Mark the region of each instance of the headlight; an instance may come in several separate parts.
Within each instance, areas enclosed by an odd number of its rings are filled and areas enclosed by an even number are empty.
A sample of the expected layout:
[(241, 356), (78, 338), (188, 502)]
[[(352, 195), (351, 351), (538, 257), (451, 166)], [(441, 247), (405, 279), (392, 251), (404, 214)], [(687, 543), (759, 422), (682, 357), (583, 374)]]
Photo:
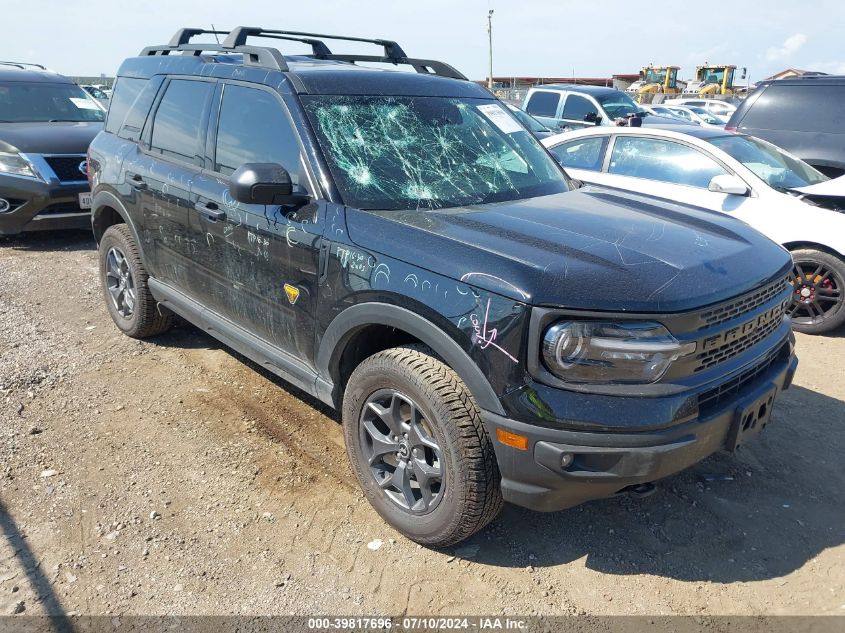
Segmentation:
[(39, 176), (30, 163), (19, 154), (13, 153), (8, 153), (0, 152), (0, 174), (17, 175), (38, 178)]
[(643, 384), (652, 383), (660, 379), (675, 360), (693, 352), (696, 346), (694, 342), (682, 343), (675, 339), (662, 324), (649, 322), (636, 322), (568, 321), (555, 324), (546, 330), (542, 345), (542, 354), (547, 369), (562, 380), (572, 383), (625, 383)]

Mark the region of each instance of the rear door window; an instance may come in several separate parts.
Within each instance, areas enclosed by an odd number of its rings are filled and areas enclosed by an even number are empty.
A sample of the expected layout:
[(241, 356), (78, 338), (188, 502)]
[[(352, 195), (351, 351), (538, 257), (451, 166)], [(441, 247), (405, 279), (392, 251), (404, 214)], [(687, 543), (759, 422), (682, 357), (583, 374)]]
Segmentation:
[(619, 136), (615, 141), (610, 160), (608, 173), (706, 189), (714, 176), (729, 173), (714, 160), (697, 149), (675, 142), (647, 137), (627, 137)]
[(531, 95), (526, 106), (526, 112), (534, 116), (555, 117), (560, 99), (560, 94), (555, 92), (537, 91)]
[(744, 128), (816, 132), (842, 134), (845, 130), (845, 85), (813, 85), (805, 84), (770, 85), (750, 107), (740, 124)]
[(577, 139), (551, 147), (549, 151), (556, 157), (562, 166), (577, 169), (581, 169), (593, 171), (600, 171), (607, 143), (608, 137), (594, 137)]
[(163, 155), (201, 166), (204, 162), (203, 151), (201, 143), (201, 132), (204, 127), (204, 115), (207, 103), (213, 91), (215, 84), (207, 81), (172, 80), (168, 85), (157, 109), (153, 123), (150, 149)]
[(585, 121), (584, 117), (589, 113), (597, 113), (597, 107), (588, 99), (579, 95), (569, 94), (564, 105), (564, 110), (562, 116), (563, 119), (575, 121)]

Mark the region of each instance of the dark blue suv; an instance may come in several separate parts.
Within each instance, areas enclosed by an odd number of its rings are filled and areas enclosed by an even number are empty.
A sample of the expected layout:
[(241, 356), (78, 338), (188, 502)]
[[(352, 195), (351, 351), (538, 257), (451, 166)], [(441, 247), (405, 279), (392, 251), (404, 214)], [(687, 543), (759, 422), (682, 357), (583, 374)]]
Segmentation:
[[(637, 492), (721, 449), (734, 449), (768, 424), (776, 394), (789, 385), (797, 363), (787, 316), (789, 253), (745, 225), (721, 214), (600, 187), (578, 187), (500, 101), (443, 62), (409, 58), (394, 41), (369, 40), (385, 49), (380, 55), (336, 54), (325, 42), (352, 38), (238, 27), (220, 44), (190, 42), (201, 30), (182, 29), (168, 45), (151, 47), (122, 63), (105, 128), (90, 147), (94, 226), (106, 304), (116, 325), (130, 337), (150, 337), (168, 329), (174, 312), (341, 413), (351, 469), (373, 506), (389, 523), (416, 542), (442, 547), (468, 537), (495, 518), (504, 500), (547, 512), (627, 491)], [(290, 40), (312, 47), (309, 55), (283, 56), (274, 48), (247, 44), (254, 37)], [(389, 64), (389, 71), (359, 64)]]

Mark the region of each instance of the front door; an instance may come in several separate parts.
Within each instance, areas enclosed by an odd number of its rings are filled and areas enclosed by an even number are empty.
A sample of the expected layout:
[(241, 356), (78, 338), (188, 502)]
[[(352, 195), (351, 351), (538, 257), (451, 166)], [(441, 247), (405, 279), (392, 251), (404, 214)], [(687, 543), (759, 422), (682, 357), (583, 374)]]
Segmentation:
[[(197, 216), (207, 256), (203, 260), (202, 273), (213, 290), (207, 307), (284, 351), (310, 364), (314, 355), (314, 330), (320, 250), (326, 204), (317, 200), (306, 169), (297, 135), (285, 106), (276, 92), (231, 81), (224, 84), (218, 118), (212, 120), (209, 143), (212, 148), (211, 168), (193, 183)], [(311, 203), (297, 207), (238, 203), (229, 194), (229, 176), (244, 163), (278, 163), (290, 173), (295, 192), (311, 195)]]

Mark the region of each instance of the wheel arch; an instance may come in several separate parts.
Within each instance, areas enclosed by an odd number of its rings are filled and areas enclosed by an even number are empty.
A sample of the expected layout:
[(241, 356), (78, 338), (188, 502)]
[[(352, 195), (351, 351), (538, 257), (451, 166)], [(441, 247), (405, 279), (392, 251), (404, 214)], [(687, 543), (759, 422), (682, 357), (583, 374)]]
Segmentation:
[(804, 240), (797, 241), (789, 242), (783, 244), (784, 248), (791, 252), (803, 248), (808, 248), (825, 252), (844, 261), (845, 261), (845, 254), (839, 252), (835, 249), (829, 246), (816, 242)]
[[(458, 343), (432, 321), (406, 308), (382, 302), (368, 302), (349, 307), (335, 317), (324, 333), (317, 354), (317, 369), (320, 375), (331, 380), (332, 397), (336, 404), (340, 402), (345, 384), (341, 366), (344, 356), (368, 328), (389, 328), (400, 334), (396, 341), (403, 342), (403, 336), (430, 347), (463, 380), (479, 407), (503, 415), (504, 410), (491, 385), (478, 366)], [(381, 345), (383, 349), (392, 345)]]
[(98, 244), (108, 227), (116, 224), (125, 223), (129, 228), (137, 244), (140, 246), (137, 233), (130, 219), (129, 214), (120, 199), (112, 193), (107, 191), (101, 191), (96, 194), (92, 202), (92, 227), (95, 239)]

